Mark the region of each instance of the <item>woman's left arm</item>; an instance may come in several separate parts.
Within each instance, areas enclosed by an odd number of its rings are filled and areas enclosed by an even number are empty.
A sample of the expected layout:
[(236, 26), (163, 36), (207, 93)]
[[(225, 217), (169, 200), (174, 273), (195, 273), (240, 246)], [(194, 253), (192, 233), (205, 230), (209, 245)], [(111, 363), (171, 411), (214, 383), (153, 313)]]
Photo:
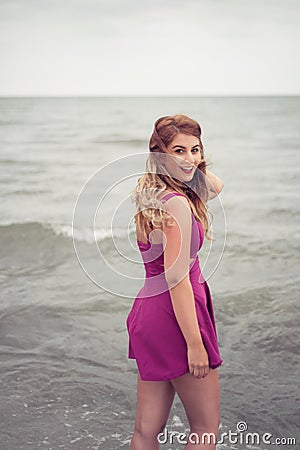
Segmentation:
[(224, 185), (223, 181), (212, 172), (207, 169), (206, 168), (207, 185), (209, 196), (208, 195), (208, 200), (210, 200), (217, 196), (222, 190), (224, 186)]

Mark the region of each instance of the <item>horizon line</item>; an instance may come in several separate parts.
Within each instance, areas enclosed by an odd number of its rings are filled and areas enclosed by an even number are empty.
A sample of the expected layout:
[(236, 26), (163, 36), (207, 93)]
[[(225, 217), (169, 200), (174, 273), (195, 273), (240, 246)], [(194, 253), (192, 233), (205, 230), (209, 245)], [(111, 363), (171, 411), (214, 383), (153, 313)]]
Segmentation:
[(30, 94), (22, 95), (12, 95), (0, 94), (0, 98), (203, 98), (205, 97), (210, 98), (229, 97), (227, 98), (238, 97), (299, 97), (300, 95), (298, 92), (293, 94), (189, 94), (185, 95), (185, 94), (176, 95), (170, 94), (166, 95), (162, 94), (112, 94), (108, 95), (98, 94), (67, 94), (58, 95), (56, 94), (52, 95), (42, 94), (34, 95)]

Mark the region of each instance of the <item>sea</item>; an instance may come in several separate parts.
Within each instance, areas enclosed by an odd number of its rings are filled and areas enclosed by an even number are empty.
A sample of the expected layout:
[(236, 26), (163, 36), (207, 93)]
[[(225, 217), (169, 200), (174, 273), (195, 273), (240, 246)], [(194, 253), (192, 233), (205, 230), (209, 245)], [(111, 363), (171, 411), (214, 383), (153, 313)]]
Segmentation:
[[(216, 449), (296, 449), (299, 444), (299, 314), (300, 124), (300, 98), (296, 96), (258, 97), (4, 97), (0, 99), (0, 167), (1, 171), (0, 258), (1, 301), (0, 306), (0, 450), (41, 449), (50, 450), (129, 449), (135, 418), (137, 371), (136, 360), (128, 360), (127, 316), (144, 279), (144, 268), (136, 242), (133, 218), (134, 206), (130, 195), (144, 171), (149, 150), (148, 143), (156, 119), (165, 115), (185, 114), (200, 122), (208, 168), (224, 182), (224, 187), (218, 196), (208, 202), (214, 241), (205, 240), (198, 259), (212, 294), (220, 352), (224, 363), (219, 368), (221, 407), (220, 441)], [(176, 394), (165, 430), (174, 436), (160, 446), (163, 450), (178, 450), (184, 447), (176, 437), (189, 430), (183, 405)]]

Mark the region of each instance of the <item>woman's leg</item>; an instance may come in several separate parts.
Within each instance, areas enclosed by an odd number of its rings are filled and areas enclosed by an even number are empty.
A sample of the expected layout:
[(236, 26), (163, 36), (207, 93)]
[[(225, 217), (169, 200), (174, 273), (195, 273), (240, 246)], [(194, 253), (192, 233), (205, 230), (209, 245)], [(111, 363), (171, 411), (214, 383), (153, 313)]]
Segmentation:
[[(198, 378), (188, 373), (171, 381), (177, 393), (183, 404), (190, 427), (190, 435), (184, 450), (198, 449), (205, 450), (215, 450), (218, 437), (218, 430), (220, 422), (220, 394), (218, 374), (218, 368), (209, 370), (207, 377), (203, 378)], [(215, 433), (215, 441), (211, 438), (210, 443), (207, 436), (203, 442), (201, 437), (205, 433)]]
[(130, 450), (159, 450), (159, 443), (157, 439), (158, 433), (163, 432), (167, 422), (175, 394), (175, 390), (170, 380), (162, 381), (142, 381), (138, 372), (137, 391), (137, 395), (136, 418), (134, 431), (130, 446)]

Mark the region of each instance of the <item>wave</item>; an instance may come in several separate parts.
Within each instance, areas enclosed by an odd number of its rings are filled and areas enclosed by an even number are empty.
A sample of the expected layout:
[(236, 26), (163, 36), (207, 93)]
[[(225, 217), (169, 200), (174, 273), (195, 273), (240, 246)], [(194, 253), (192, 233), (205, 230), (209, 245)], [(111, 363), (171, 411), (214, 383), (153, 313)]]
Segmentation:
[(271, 209), (270, 208), (269, 214), (270, 214), (275, 217), (281, 216), (286, 218), (288, 221), (288, 216), (297, 217), (300, 215), (300, 210), (298, 209), (293, 209), (290, 207), (287, 208), (283, 207), (276, 207)]
[(135, 146), (146, 145), (147, 148), (148, 142), (149, 141), (142, 139), (128, 139), (124, 138), (114, 139), (105, 139), (97, 138), (92, 140), (93, 143), (113, 144), (123, 144)]
[(102, 241), (111, 241), (112, 238), (124, 238), (128, 236), (127, 231), (119, 228), (113, 229), (113, 235), (111, 229), (96, 229), (94, 230), (90, 228), (80, 229), (73, 228), (71, 224), (44, 223), (40, 222), (29, 221), (25, 222), (2, 223), (0, 226), (0, 241), (7, 240), (11, 241), (16, 239), (17, 237), (29, 239), (32, 236), (36, 242), (47, 238), (50, 239), (60, 238), (69, 240), (74, 239), (82, 242), (91, 243)]
[(3, 158), (5, 159), (0, 159), (0, 163), (3, 164), (7, 164), (11, 165), (13, 164), (22, 166), (26, 165), (31, 166), (35, 166), (39, 168), (41, 168), (42, 164), (38, 161), (34, 161), (22, 159), (9, 159)]

